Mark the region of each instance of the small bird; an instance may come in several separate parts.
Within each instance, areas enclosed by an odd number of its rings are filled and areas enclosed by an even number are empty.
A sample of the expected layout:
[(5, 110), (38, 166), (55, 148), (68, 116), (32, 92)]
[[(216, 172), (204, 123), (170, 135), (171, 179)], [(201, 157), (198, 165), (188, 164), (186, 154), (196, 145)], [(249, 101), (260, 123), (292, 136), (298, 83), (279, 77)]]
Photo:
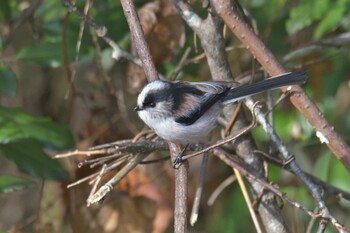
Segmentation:
[(145, 124), (155, 131), (156, 134), (167, 141), (183, 145), (207, 141), (209, 134), (214, 127), (218, 116), (222, 108), (226, 105), (230, 103), (236, 102), (248, 96), (285, 86), (304, 84), (307, 79), (307, 72), (305, 71), (287, 73), (250, 84), (240, 85), (234, 82), (218, 82), (214, 81), (200, 82), (171, 81), (157, 80), (151, 82), (146, 85), (138, 96), (137, 105), (134, 109)]

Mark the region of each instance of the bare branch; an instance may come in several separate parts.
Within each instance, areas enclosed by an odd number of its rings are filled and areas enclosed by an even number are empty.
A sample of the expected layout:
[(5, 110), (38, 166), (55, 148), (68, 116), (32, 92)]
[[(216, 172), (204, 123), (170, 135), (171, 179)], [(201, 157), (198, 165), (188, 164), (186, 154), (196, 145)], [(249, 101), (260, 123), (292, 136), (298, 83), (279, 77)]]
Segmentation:
[(140, 60), (134, 56), (121, 49), (116, 42), (114, 42), (111, 38), (107, 36), (107, 28), (98, 24), (90, 17), (79, 10), (74, 4), (67, 0), (61, 0), (61, 1), (66, 8), (71, 12), (73, 12), (80, 17), (80, 19), (86, 23), (96, 32), (97, 36), (101, 37), (113, 50), (113, 52), (112, 57), (117, 60), (119, 60), (122, 58), (127, 59), (127, 60), (132, 62), (137, 65), (142, 66), (142, 64)]
[(121, 0), (122, 7), (128, 23), (130, 30), (131, 35), (139, 56), (143, 64), (143, 67), (147, 77), (148, 81), (159, 79), (157, 71), (152, 59), (149, 48), (146, 42), (139, 20), (133, 1), (129, 0)]
[[(297, 163), (294, 160), (289, 163), (289, 167), (293, 172), (307, 187), (311, 193), (315, 200), (319, 208), (322, 215), (321, 216), (325, 219), (330, 219), (334, 226), (341, 226), (335, 218), (331, 214), (325, 204), (323, 198), (320, 193), (319, 186), (314, 183), (301, 169)], [(254, 102), (250, 99), (246, 99), (244, 104), (253, 111), (255, 110), (257, 114), (257, 119), (274, 144), (275, 144), (281, 155), (284, 160), (288, 160), (291, 156), (287, 149), (278, 137), (272, 126), (268, 122), (264, 116), (264, 114), (258, 109), (254, 108)]]
[[(210, 12), (205, 20), (203, 20), (195, 14), (187, 2), (179, 0), (173, 0), (173, 2), (182, 17), (186, 22), (196, 33), (200, 39), (202, 47), (206, 55), (212, 78), (217, 81), (232, 81), (232, 75), (225, 51), (225, 45), (222, 36), (222, 31), (223, 25), (220, 19)], [(278, 205), (271, 193), (264, 193), (262, 204), (258, 208), (267, 232), (288, 232), (287, 227), (280, 212)], [(264, 174), (261, 160), (252, 153), (251, 151), (255, 150), (255, 144), (250, 136), (244, 136), (234, 142), (235, 149), (239, 151), (239, 155), (243, 158), (250, 164), (256, 168), (256, 172), (261, 176)], [(260, 192), (263, 186), (253, 180), (250, 180), (253, 195)], [(239, 114), (236, 124), (241, 128), (237, 128), (237, 131), (245, 127), (245, 120), (242, 114)], [(229, 120), (234, 111), (232, 106), (227, 106), (224, 110), (225, 117)], [(236, 134), (236, 126), (230, 133)]]
[(301, 59), (309, 55), (322, 50), (329, 47), (339, 47), (349, 43), (350, 41), (350, 32), (346, 32), (336, 36), (322, 40), (321, 42), (318, 42), (302, 48), (300, 48), (291, 52), (283, 57), (283, 63), (285, 63), (294, 60)]
[[(211, 3), (215, 10), (231, 30), (241, 41), (271, 76), (278, 75), (287, 72), (272, 53), (268, 50), (264, 44), (250, 29), (239, 16), (230, 1), (222, 0), (213, 0)], [(317, 107), (308, 97), (299, 86), (292, 86), (290, 87), (283, 87), (281, 91), (290, 91), (295, 93), (289, 97), (291, 101), (294, 105), (304, 116), (315, 129), (320, 134), (328, 141), (327, 145), (329, 148), (350, 172), (350, 149), (340, 135), (335, 131), (333, 126), (329, 124)]]
[[(187, 186), (188, 182), (188, 161), (183, 161), (175, 171), (175, 198), (174, 221), (174, 233), (187, 233), (187, 210), (188, 190)], [(177, 145), (173, 143), (169, 143), (169, 149), (171, 157), (171, 161), (174, 162), (176, 158), (180, 151)]]
[(8, 46), (8, 45), (16, 34), (18, 28), (28, 21), (34, 14), (38, 7), (41, 5), (42, 1), (43, 0), (38, 0), (31, 4), (31, 5), (29, 8), (25, 9), (18, 19), (12, 24), (14, 25), (12, 28), (10, 32), (3, 40), (2, 45), (3, 49)]
[(204, 180), (208, 162), (209, 155), (208, 153), (204, 153), (203, 156), (201, 165), (199, 173), (199, 177), (198, 181), (195, 195), (192, 207), (190, 218), (190, 222), (191, 226), (195, 226), (193, 225), (197, 222), (199, 209), (200, 205), (200, 202), (203, 190)]

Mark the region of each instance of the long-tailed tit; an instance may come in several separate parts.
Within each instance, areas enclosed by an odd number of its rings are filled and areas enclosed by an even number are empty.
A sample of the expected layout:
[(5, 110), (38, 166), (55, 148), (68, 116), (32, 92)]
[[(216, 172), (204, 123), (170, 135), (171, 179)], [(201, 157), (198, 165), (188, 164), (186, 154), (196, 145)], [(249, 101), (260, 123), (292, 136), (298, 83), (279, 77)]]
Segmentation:
[(303, 84), (307, 79), (307, 73), (303, 71), (284, 74), (263, 80), (255, 83), (243, 85), (239, 85), (233, 82), (217, 82), (213, 81), (203, 82), (190, 82), (178, 81), (174, 82), (157, 80), (147, 84), (138, 96), (137, 105), (134, 110), (138, 113), (139, 117), (160, 137), (171, 142), (184, 145), (206, 141), (211, 131), (215, 125), (216, 120), (223, 106), (227, 104), (235, 102), (245, 97), (284, 86)]

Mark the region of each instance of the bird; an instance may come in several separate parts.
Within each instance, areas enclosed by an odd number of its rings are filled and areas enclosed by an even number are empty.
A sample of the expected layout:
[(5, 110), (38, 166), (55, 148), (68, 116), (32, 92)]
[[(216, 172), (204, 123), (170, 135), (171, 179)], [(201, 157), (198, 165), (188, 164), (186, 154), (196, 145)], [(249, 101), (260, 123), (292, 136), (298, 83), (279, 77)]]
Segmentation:
[(167, 141), (187, 147), (188, 144), (198, 143), (207, 141), (210, 133), (215, 126), (217, 118), (221, 110), (225, 105), (239, 101), (249, 96), (285, 86), (298, 85), (304, 84), (307, 80), (307, 71), (298, 71), (286, 73), (249, 84), (240, 85), (235, 82), (213, 81), (195, 82), (177, 81), (157, 80), (147, 83), (138, 96), (137, 101), (137, 105), (134, 109), (137, 113), (140, 119), (160, 137)]

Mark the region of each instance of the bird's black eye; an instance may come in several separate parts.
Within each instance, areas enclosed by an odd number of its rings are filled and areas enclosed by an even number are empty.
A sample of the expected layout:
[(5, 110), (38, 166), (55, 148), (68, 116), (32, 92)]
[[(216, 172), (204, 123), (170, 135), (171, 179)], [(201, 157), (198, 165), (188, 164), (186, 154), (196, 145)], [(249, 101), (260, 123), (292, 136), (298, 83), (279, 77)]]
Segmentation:
[(144, 101), (143, 102), (143, 107), (145, 108), (150, 107), (152, 108), (156, 106), (155, 100), (153, 95), (147, 95)]

